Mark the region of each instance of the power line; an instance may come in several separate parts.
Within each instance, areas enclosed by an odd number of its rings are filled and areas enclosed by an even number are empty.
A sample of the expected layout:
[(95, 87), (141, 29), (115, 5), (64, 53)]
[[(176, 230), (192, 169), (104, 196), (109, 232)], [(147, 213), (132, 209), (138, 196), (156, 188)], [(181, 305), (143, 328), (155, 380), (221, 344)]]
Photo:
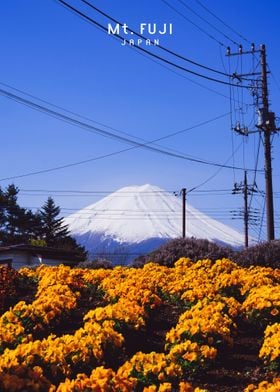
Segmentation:
[[(192, 64), (202, 68), (224, 76), (230, 77), (232, 76), (228, 74), (219, 70), (214, 69), (210, 67), (204, 65), (188, 58), (177, 53), (161, 45), (157, 45), (157, 47), (172, 55), (185, 61)], [(86, 0), (79, 0), (84, 3), (102, 15), (114, 22), (118, 24), (123, 25), (123, 23), (119, 21), (103, 11), (98, 8)], [(140, 38), (148, 39), (145, 36), (138, 33), (134, 30), (131, 29), (127, 27), (127, 30), (131, 32)]]
[[(113, 190), (86, 190), (68, 189), (64, 190), (58, 189), (23, 189), (25, 188), (18, 190), (21, 192), (38, 192), (47, 194), (52, 193), (70, 193), (85, 194), (94, 195), (107, 194), (109, 195), (117, 191)], [(191, 195), (198, 194), (203, 193), (203, 194), (207, 193), (208, 194), (220, 192), (227, 192), (231, 194), (232, 190), (233, 189), (230, 188), (226, 189), (210, 189), (193, 191)], [(153, 195), (158, 194), (172, 194), (177, 191), (171, 190), (161, 190), (157, 191), (155, 190), (153, 191), (141, 191), (141, 194), (145, 194), (145, 195), (149, 194)], [(135, 192), (133, 191), (122, 191), (118, 193), (126, 195), (129, 194), (135, 194)]]
[[(121, 134), (123, 134), (131, 137), (132, 136), (137, 139), (144, 141), (146, 141), (144, 139), (140, 138), (139, 138), (124, 131), (113, 127), (108, 125), (101, 122), (99, 122), (81, 114), (65, 108), (59, 105), (58, 105), (34, 95), (22, 90), (3, 82), (0, 82), (0, 85), (4, 86), (10, 89), (29, 97), (46, 104), (50, 106), (63, 111), (74, 116), (91, 122), (98, 125), (112, 130)], [(183, 132), (184, 130), (180, 131), (178, 132)]]
[[(69, 194), (63, 193), (60, 194), (56, 192), (55, 197), (72, 197), (70, 198), (77, 197), (91, 197), (95, 195), (90, 194), (86, 194), (80, 193), (82, 194), (74, 193), (67, 193)], [(25, 192), (21, 193), (22, 196), (26, 196), (37, 197), (48, 196), (51, 194), (49, 193), (24, 193)], [(232, 194), (228, 192), (224, 193), (218, 192), (220, 193), (212, 193), (211, 196), (223, 196), (230, 195)], [(191, 194), (192, 197), (209, 197), (209, 194)], [(117, 196), (114, 197), (118, 198), (124, 198), (129, 196), (121, 195)]]
[(210, 34), (205, 30), (198, 25), (190, 19), (184, 14), (182, 13), (165, 0), (160, 0), (164, 3), (171, 9), (176, 13), (193, 25), (201, 32), (217, 43), (221, 46), (226, 47), (223, 43)]
[(280, 85), (274, 74), (271, 70), (270, 66), (268, 64), (268, 70), (270, 73), (279, 91), (280, 91)]
[[(255, 167), (253, 183), (256, 187), (258, 190), (256, 183), (257, 170), (259, 161), (259, 157), (261, 141), (261, 134), (260, 132), (259, 137), (257, 150), (257, 154), (255, 163)], [(255, 193), (253, 191), (251, 194), (249, 205), (249, 212), (250, 210), (252, 205), (253, 197)]]
[(160, 66), (166, 69), (180, 77), (185, 79), (194, 84), (206, 90), (216, 94), (217, 95), (221, 96), (229, 100), (229, 97), (226, 95), (212, 88), (206, 86), (196, 81), (191, 79), (184, 74), (180, 73), (174, 69), (171, 68), (155, 59), (151, 58), (147, 55), (146, 54), (141, 52), (137, 52), (138, 54), (143, 56), (147, 58)]
[[(39, 104), (11, 93), (6, 90), (0, 89), (0, 93), (6, 97), (28, 106), (34, 109), (66, 122), (67, 122), (84, 129), (89, 132), (96, 133), (128, 143), (133, 145), (133, 147), (119, 151), (114, 152), (100, 156), (56, 167), (23, 174), (16, 176), (12, 176), (0, 179), (0, 181), (24, 177), (36, 174), (41, 174), (74, 166), (97, 160), (103, 159), (108, 157), (113, 156), (132, 149), (135, 148), (143, 147), (149, 150), (173, 157), (189, 161), (203, 164), (232, 169), (234, 167), (209, 161), (198, 158), (194, 158), (178, 153), (174, 153), (148, 145), (157, 141), (165, 139), (171, 136), (166, 136), (144, 143), (140, 143), (126, 137), (120, 136), (93, 126), (87, 123), (80, 121)], [(201, 123), (187, 129), (195, 128), (202, 125)], [(181, 133), (184, 131), (179, 131), (172, 134), (173, 137), (176, 134)], [(213, 120), (208, 120), (202, 124), (204, 125)], [(236, 170), (243, 170), (243, 168), (235, 167)], [(252, 171), (254, 169), (247, 169), (248, 171)]]
[[(149, 214), (153, 213), (166, 214), (173, 214), (182, 216), (181, 215), (181, 211), (176, 212), (169, 210), (151, 210), (147, 211), (143, 210), (123, 209), (109, 209), (105, 211), (104, 212), (104, 209), (93, 208), (95, 209), (85, 208), (80, 208), (60, 207), (60, 210), (75, 211), (81, 211), (87, 215), (88, 211), (89, 213), (100, 212), (105, 214), (113, 212), (114, 213), (131, 212), (137, 214)], [(204, 212), (222, 213), (220, 214), (232, 212), (230, 211), (232, 210), (228, 209), (221, 210), (218, 208), (207, 208), (205, 209), (201, 209), (198, 211), (202, 213)], [(25, 208), (30, 209), (39, 209), (42, 207), (40, 206), (25, 206)]]
[[(143, 48), (139, 46), (133, 46), (135, 49), (143, 52), (154, 58), (155, 58), (180, 70), (211, 81), (225, 85), (229, 85), (241, 88), (246, 88), (248, 89), (252, 87), (248, 85), (235, 84), (224, 81), (219, 79), (213, 78), (208, 76), (191, 70), (172, 62)], [(108, 29), (104, 26), (90, 17), (74, 7), (63, 0), (56, 0), (62, 4), (73, 12), (77, 14), (88, 21), (93, 24), (104, 32), (108, 33)], [(114, 34), (113, 36), (123, 41), (127, 42), (129, 45), (129, 41), (126, 40), (118, 34)]]
[[(179, 154), (173, 154), (165, 150), (150, 146), (149, 144), (151, 144), (157, 141), (163, 140), (185, 132), (193, 128), (208, 124), (208, 123), (219, 119), (224, 117), (228, 115), (228, 113), (223, 114), (212, 119), (188, 128), (174, 132), (173, 133), (156, 139), (152, 141), (145, 141), (145, 143), (140, 143), (127, 137), (121, 136), (91, 125), (59, 112), (48, 108), (35, 102), (26, 99), (10, 92), (6, 90), (0, 89), (0, 94), (8, 98), (30, 107), (33, 109), (40, 111), (65, 122), (72, 124), (78, 127), (86, 130), (87, 132), (100, 134), (103, 136), (118, 140), (127, 144), (131, 144), (137, 147), (142, 147), (158, 152), (174, 156)], [(191, 159), (195, 159), (197, 158), (187, 157)]]
[[(201, 187), (209, 182), (219, 174), (222, 169), (223, 168), (220, 168), (216, 171), (205, 180), (201, 183), (192, 188), (187, 192), (190, 193)], [(241, 146), (241, 142), (240, 144), (232, 154), (224, 163), (225, 165), (231, 160), (234, 155), (239, 149)]]
[[(61, 210), (69, 211), (73, 211), (74, 216), (69, 215), (66, 217), (70, 217), (73, 219), (91, 219), (92, 216), (94, 220), (97, 218), (101, 219), (105, 218), (104, 219), (108, 218), (112, 219), (117, 218), (126, 219), (133, 220), (131, 219), (140, 220), (144, 220), (148, 218), (165, 219), (163, 218), (176, 219), (181, 219), (182, 214), (179, 212), (174, 213), (172, 211), (164, 213), (157, 213), (148, 211), (144, 211), (141, 213), (133, 213), (129, 212), (129, 213), (125, 210), (121, 212), (113, 212), (103, 213), (98, 211), (86, 212), (83, 208), (83, 212), (79, 213), (79, 210), (67, 208), (61, 208)], [(210, 217), (221, 218), (219, 219), (225, 218), (229, 218), (231, 211), (221, 212), (216, 211), (204, 212), (197, 213), (196, 219), (203, 218), (206, 214)], [(25, 207), (26, 209), (30, 209), (30, 207)]]
[(238, 46), (239, 45), (236, 41), (232, 40), (229, 36), (224, 33), (219, 29), (216, 27), (206, 19), (200, 15), (195, 11), (188, 5), (182, 0), (178, 0), (181, 4), (202, 20), (216, 31), (218, 32), (234, 44)]
[[(39, 189), (21, 189), (20, 192), (35, 192), (48, 193), (46, 194), (53, 193), (73, 193), (84, 194), (95, 195), (106, 194), (110, 195), (116, 192), (115, 190), (97, 190), (93, 191), (89, 190), (69, 190)], [(140, 191), (139, 194), (149, 195), (162, 194), (169, 194), (175, 192), (173, 191), (162, 190), (157, 191), (156, 190), (152, 191)], [(135, 194), (135, 191), (126, 191), (122, 190), (118, 192), (118, 196), (124, 195), (128, 195)]]
[[(24, 91), (2, 82), (0, 82), (0, 85), (2, 85), (20, 93), (27, 96), (46, 104), (57, 109), (61, 110), (65, 112), (73, 115), (76, 117), (83, 119), (117, 132), (124, 135), (140, 140), (145, 143), (154, 144), (160, 147), (163, 147), (153, 142), (149, 142), (142, 138), (136, 136), (124, 131), (94, 120), (93, 119), (70, 110), (58, 105), (51, 103), (51, 102), (28, 93)], [(186, 132), (195, 128), (196, 126), (193, 127), (191, 126), (178, 131), (173, 132), (167, 135), (155, 140), (159, 141), (164, 140)], [(229, 112), (215, 117), (215, 118), (207, 120), (204, 122), (198, 124), (198, 126), (202, 126), (225, 117), (229, 115)], [(167, 150), (178, 152), (178, 151), (171, 149)]]
[[(228, 96), (212, 88), (206, 86), (196, 81), (189, 78), (184, 74), (178, 72), (172, 68), (168, 67), (167, 65), (162, 63), (156, 59), (152, 58), (148, 55), (140, 51), (139, 50), (138, 54), (141, 55), (146, 58), (160, 66), (177, 75), (178, 76), (187, 80), (193, 84), (198, 86), (203, 89), (213, 93), (227, 99), (231, 99)], [(99, 125), (101, 123), (95, 122)], [(134, 34), (134, 30), (129, 30), (132, 31)], [(128, 48), (133, 49), (131, 46)], [(110, 128), (114, 130), (116, 129), (112, 128)], [(113, 36), (113, 37), (117, 39), (117, 38)], [(248, 80), (246, 79), (244, 78), (244, 80)]]
[[(168, 216), (156, 216), (152, 215), (150, 217), (148, 213), (147, 216), (131, 216), (123, 215), (115, 216), (109, 215), (99, 216), (99, 214), (94, 216), (94, 220), (106, 220), (110, 217), (110, 221), (119, 221), (121, 216), (122, 220), (132, 221), (144, 221), (148, 219), (149, 218), (153, 217), (158, 220), (164, 220), (168, 219)], [(232, 220), (232, 219), (229, 214), (220, 216), (218, 215), (209, 215), (203, 214), (199, 215), (195, 215), (190, 211), (188, 211), (188, 221), (192, 220), (195, 221), (200, 221), (202, 218), (204, 222), (206, 220), (221, 219), (225, 219)], [(87, 216), (77, 216), (75, 213), (75, 216), (71, 216), (72, 214), (64, 218), (76, 220), (88, 220), (91, 218)], [(180, 213), (177, 217), (172, 215), (172, 220), (177, 221), (181, 221), (182, 218)]]
[[(54, 104), (44, 99), (38, 97), (5, 83), (1, 82), (0, 81), (0, 85), (2, 85), (20, 93), (58, 109), (82, 119), (86, 120), (117, 132), (142, 141), (145, 143), (148, 143), (148, 141), (142, 138), (140, 138), (122, 130), (117, 129), (113, 127), (97, 121), (73, 111), (70, 110), (56, 104)], [(167, 139), (172, 137), (186, 132), (195, 128), (196, 126), (192, 126), (178, 131), (176, 131), (155, 140), (159, 141)], [(214, 118), (201, 123), (196, 125), (198, 126), (202, 126), (227, 116), (230, 113), (225, 113)], [(129, 149), (125, 149), (115, 153), (107, 154), (101, 157), (102, 159), (108, 157), (124, 152), (131, 150)], [(199, 83), (195, 82), (188, 78), (186, 78), (190, 81), (208, 90), (215, 92), (220, 95), (226, 96), (204, 86)], [(73, 163), (68, 165), (62, 165), (59, 169), (73, 166)], [(91, 158), (90, 160), (80, 161), (81, 164), (86, 163), (92, 160)], [(163, 147), (158, 144), (153, 142), (149, 142), (149, 144), (155, 144), (156, 146)], [(166, 149), (166, 150), (178, 152), (177, 150), (171, 149)], [(179, 76), (185, 77), (185, 76), (178, 73)], [(159, 63), (159, 65), (165, 67), (164, 65)], [(54, 171), (51, 169), (46, 169), (49, 171)], [(39, 174), (42, 172), (37, 172), (34, 174)], [(176, 71), (171, 70), (171, 71), (176, 73)], [(229, 160), (224, 163), (226, 164)], [(143, 55), (145, 54), (139, 53)]]
[(243, 40), (250, 44), (250, 41), (236, 30), (233, 28), (223, 20), (214, 13), (208, 8), (199, 0), (195, 0), (197, 3), (211, 15), (224, 25), (226, 27), (229, 29)]

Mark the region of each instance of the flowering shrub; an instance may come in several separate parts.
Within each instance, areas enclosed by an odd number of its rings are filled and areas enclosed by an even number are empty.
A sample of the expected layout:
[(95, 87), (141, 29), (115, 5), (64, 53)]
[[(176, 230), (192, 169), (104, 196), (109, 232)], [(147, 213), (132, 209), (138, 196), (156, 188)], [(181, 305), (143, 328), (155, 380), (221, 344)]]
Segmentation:
[(137, 385), (139, 385), (142, 387), (147, 386), (161, 382), (167, 382), (175, 379), (179, 377), (180, 378), (182, 374), (182, 370), (180, 366), (170, 360), (167, 354), (162, 353), (158, 353), (152, 352), (147, 354), (140, 352), (137, 353), (128, 361), (118, 369), (118, 374), (129, 379)]
[(275, 286), (263, 285), (264, 286), (257, 287), (250, 290), (248, 296), (242, 305), (242, 310), (246, 315), (247, 318), (264, 326), (280, 321), (280, 285)]
[(239, 270), (241, 286), (241, 293), (247, 295), (251, 289), (259, 287), (266, 285), (268, 286), (272, 286), (276, 285), (280, 283), (280, 269), (274, 269), (267, 267), (262, 267), (256, 266), (258, 267), (251, 267), (247, 269), (241, 269)]
[(213, 347), (209, 347), (208, 345), (204, 345), (200, 346), (196, 342), (192, 342), (187, 339), (185, 342), (173, 345), (169, 352), (168, 357), (172, 363), (175, 363), (179, 365), (181, 369), (183, 374), (187, 375), (196, 371), (203, 369), (210, 361), (215, 359), (217, 354), (217, 350)]
[(179, 319), (177, 325), (168, 332), (166, 336), (167, 343), (171, 345), (179, 343), (188, 340), (195, 341), (202, 344), (218, 344), (225, 342), (232, 344), (231, 329), (235, 327), (234, 322), (228, 314), (226, 304), (220, 301), (209, 300), (206, 298), (200, 301), (189, 310), (182, 314)]
[[(37, 292), (30, 302), (21, 300), (4, 313), (0, 312), (0, 390), (4, 392), (28, 391), (69, 392), (89, 391), (112, 392), (158, 391), (201, 392), (205, 390), (192, 386), (189, 380), (208, 371), (209, 367), (219, 363), (216, 359), (222, 352), (230, 352), (240, 320), (244, 323), (254, 321), (265, 327), (264, 340), (259, 355), (267, 367), (272, 368), (276, 372), (280, 370), (280, 290), (280, 272), (271, 268), (258, 267), (242, 268), (227, 259), (212, 260), (206, 259), (193, 262), (188, 258), (180, 258), (171, 268), (152, 263), (147, 264), (141, 269), (122, 267), (103, 269), (70, 268), (65, 266), (48, 267), (43, 265), (33, 270), (25, 268), (18, 272), (0, 267), (0, 301), (12, 295), (15, 281), (22, 278), (34, 282)], [(153, 338), (159, 338), (153, 322), (160, 313), (168, 318), (167, 328), (160, 330), (161, 345), (157, 353), (144, 342), (143, 336), (150, 338), (149, 333), (154, 333)], [(249, 385), (244, 391), (279, 391), (279, 378), (271, 383), (264, 381), (258, 385)], [(76, 317), (72, 327), (71, 322), (72, 314)], [(127, 344), (133, 340), (132, 348)], [(156, 321), (164, 324), (164, 319)]]
[(273, 382), (263, 381), (261, 382), (257, 385), (251, 384), (246, 388), (245, 388), (244, 392), (261, 392), (265, 391), (270, 392), (278, 392), (280, 389), (280, 378), (274, 378)]
[(95, 368), (91, 373), (89, 377), (84, 374), (79, 374), (75, 379), (71, 380), (67, 378), (64, 382), (59, 385), (56, 392), (69, 392), (92, 391), (119, 391), (128, 392), (132, 391), (136, 383), (118, 375), (111, 369), (107, 369), (102, 366)]
[[(144, 387), (143, 392), (172, 392), (173, 390), (172, 384), (170, 383), (162, 383), (157, 387), (156, 385), (152, 385), (148, 387)], [(207, 390), (206, 389), (202, 389), (198, 387), (194, 388), (189, 382), (180, 382), (178, 391), (181, 392), (207, 392)]]
[(259, 354), (260, 358), (264, 360), (266, 364), (273, 368), (273, 369), (280, 370), (280, 323), (276, 323), (270, 326), (267, 326), (264, 333), (264, 341)]
[(91, 367), (98, 364), (103, 360), (105, 350), (109, 347), (121, 347), (123, 341), (123, 337), (113, 329), (112, 322), (104, 321), (102, 325), (96, 323), (86, 322), (83, 328), (78, 329), (74, 335), (64, 335), (61, 337), (56, 337), (52, 335), (45, 339), (27, 343), (21, 343), (13, 350), (6, 349), (4, 353), (0, 358), (0, 386), (4, 384), (5, 380), (4, 375), (15, 376), (25, 379), (29, 379), (29, 369), (38, 366), (53, 377), (60, 379), (66, 376), (71, 376), (75, 366), (91, 363)]
[[(137, 386), (137, 381), (134, 379), (130, 379), (126, 376), (122, 376), (120, 371), (116, 373), (111, 369), (107, 369), (102, 366), (94, 369), (89, 377), (84, 374), (79, 374), (74, 380), (67, 379), (57, 387), (57, 392), (71, 392), (94, 391), (128, 392), (134, 391)], [(143, 392), (172, 392), (174, 389), (171, 383), (167, 382), (164, 382), (157, 385), (150, 385), (142, 388)], [(207, 392), (205, 389), (195, 388), (188, 382), (179, 382), (179, 392)]]
[(51, 321), (75, 308), (77, 303), (76, 299), (77, 295), (74, 294), (67, 285), (59, 284), (54, 284), (53, 286), (45, 287), (44, 289), (39, 287), (36, 297), (32, 304), (27, 305), (24, 301), (20, 301), (11, 309), (3, 314), (0, 318), (0, 353), (3, 348), (16, 346), (20, 342), (32, 340), (32, 332), (44, 329)]
[(19, 276), (18, 272), (6, 266), (0, 265), (0, 314), (4, 309), (4, 308), (9, 302), (9, 298), (13, 297), (16, 293), (15, 283), (15, 279)]
[(121, 330), (124, 325), (132, 328), (137, 330), (145, 325), (145, 312), (143, 307), (139, 306), (136, 302), (132, 302), (125, 298), (120, 298), (117, 303), (108, 305), (104, 307), (99, 307), (95, 309), (88, 312), (84, 318), (84, 322), (89, 320), (94, 321), (101, 323), (106, 320), (112, 320), (114, 323), (116, 328)]

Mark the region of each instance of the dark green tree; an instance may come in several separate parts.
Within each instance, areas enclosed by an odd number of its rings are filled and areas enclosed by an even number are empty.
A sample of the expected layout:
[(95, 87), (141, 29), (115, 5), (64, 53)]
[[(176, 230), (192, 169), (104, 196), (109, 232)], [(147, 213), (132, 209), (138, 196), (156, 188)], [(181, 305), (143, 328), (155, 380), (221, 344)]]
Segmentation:
[(60, 213), (60, 207), (55, 205), (53, 198), (49, 197), (43, 206), (40, 211), (41, 219), (41, 229), (42, 237), (46, 242), (47, 246), (57, 246), (58, 242), (70, 235), (69, 234), (68, 227), (63, 224), (63, 218), (59, 217)]
[(41, 226), (40, 233), (39, 237), (44, 240), (47, 246), (69, 250), (73, 250), (83, 256), (86, 256), (85, 248), (77, 244), (76, 240), (72, 237), (70, 235), (68, 228), (68, 226), (64, 224), (63, 219), (60, 215), (60, 207), (55, 205), (53, 198), (49, 197), (43, 206), (40, 211), (41, 222)]
[(2, 245), (4, 241), (5, 233), (5, 227), (6, 219), (5, 212), (6, 200), (4, 192), (0, 186), (0, 244)]
[(18, 203), (18, 197), (19, 189), (12, 184), (4, 191), (0, 188), (0, 241), (1, 245), (6, 245), (29, 242), (33, 238), (37, 237), (40, 224), (40, 219), (38, 215), (30, 210), (20, 207)]

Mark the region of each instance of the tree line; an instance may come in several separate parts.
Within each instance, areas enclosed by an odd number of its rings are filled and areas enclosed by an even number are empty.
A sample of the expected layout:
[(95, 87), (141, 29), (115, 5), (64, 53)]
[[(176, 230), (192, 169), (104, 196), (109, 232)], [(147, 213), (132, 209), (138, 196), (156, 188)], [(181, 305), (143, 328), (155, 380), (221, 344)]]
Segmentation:
[(21, 207), (18, 203), (18, 196), (19, 190), (13, 183), (3, 190), (0, 186), (0, 246), (14, 245), (23, 243), (64, 249), (69, 250), (73, 250), (83, 255), (87, 255), (83, 246), (78, 245), (75, 239), (71, 236), (67, 225), (64, 224), (63, 220), (60, 216), (60, 207), (56, 205), (52, 197), (49, 197), (43, 205), (38, 211), (34, 212), (30, 209)]

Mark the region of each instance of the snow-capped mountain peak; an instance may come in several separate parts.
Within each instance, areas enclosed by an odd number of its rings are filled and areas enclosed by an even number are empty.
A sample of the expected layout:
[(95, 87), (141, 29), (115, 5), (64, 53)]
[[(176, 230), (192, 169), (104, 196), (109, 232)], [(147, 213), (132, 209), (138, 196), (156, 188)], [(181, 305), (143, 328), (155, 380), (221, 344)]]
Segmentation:
[[(109, 239), (120, 244), (137, 244), (152, 239), (156, 239), (163, 240), (180, 237), (182, 232), (182, 201), (174, 195), (165, 191), (157, 186), (147, 184), (140, 186), (131, 186), (125, 187), (65, 218), (65, 223), (68, 224), (71, 232), (87, 249), (92, 249), (96, 247), (96, 240), (100, 241)], [(203, 238), (213, 241), (227, 244), (235, 247), (243, 245), (243, 235), (230, 227), (207, 216), (191, 206), (187, 202), (186, 213), (186, 235), (190, 237)]]

